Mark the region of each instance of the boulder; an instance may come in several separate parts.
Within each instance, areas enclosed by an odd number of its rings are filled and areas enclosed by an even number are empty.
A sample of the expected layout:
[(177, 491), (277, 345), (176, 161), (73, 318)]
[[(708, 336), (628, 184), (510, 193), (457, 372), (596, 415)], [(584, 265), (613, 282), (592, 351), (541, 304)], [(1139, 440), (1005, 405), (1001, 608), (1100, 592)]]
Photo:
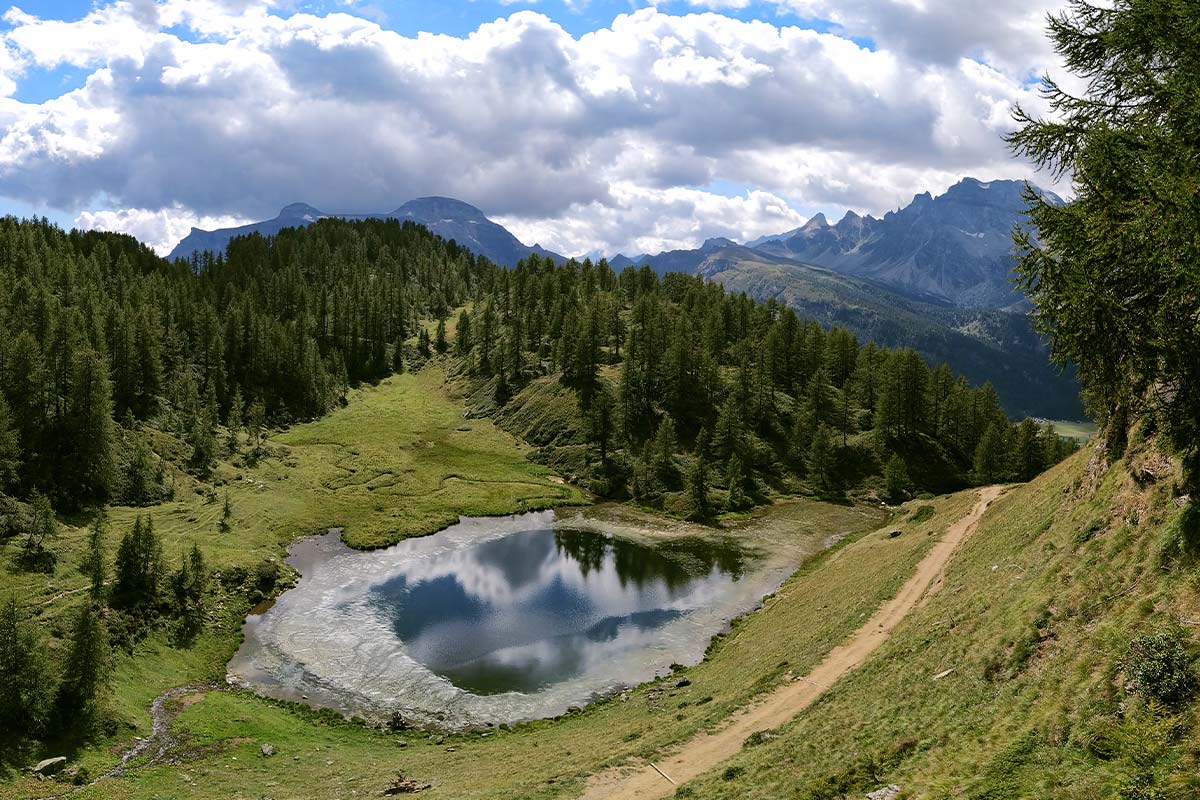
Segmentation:
[(686, 677), (678, 680), (675, 684), (676, 688), (681, 688), (685, 687), (690, 686), (692, 682)]
[(263, 744), (260, 749), (261, 753), (263, 757), (272, 757), (275, 753), (275, 748), (270, 744)]
[(29, 770), (34, 774), (43, 776), (55, 774), (64, 767), (67, 762), (67, 758), (61, 756), (46, 759), (40, 762)]
[(892, 784), (871, 792), (866, 795), (866, 800), (894, 800), (899, 796), (900, 790), (899, 786)]

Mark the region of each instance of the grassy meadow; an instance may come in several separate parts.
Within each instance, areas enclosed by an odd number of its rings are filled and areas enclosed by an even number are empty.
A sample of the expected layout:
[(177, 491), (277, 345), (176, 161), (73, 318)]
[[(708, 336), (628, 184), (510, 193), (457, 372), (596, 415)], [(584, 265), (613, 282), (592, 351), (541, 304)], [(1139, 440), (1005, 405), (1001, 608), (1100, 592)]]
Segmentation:
[[(1163, 490), (1130, 487), (1124, 468), (1088, 479), (1084, 452), (997, 501), (949, 567), (944, 588), (901, 624), (891, 641), (802, 715), (676, 792), (676, 797), (834, 799), (897, 782), (914, 798), (1096, 797), (1120, 777), (1121, 763), (1101, 762), (1083, 746), (1112, 702), (1114, 677), (1131, 633), (1172, 619), (1200, 617), (1197, 583), (1158, 569), (1159, 531), (1175, 513)], [(65, 753), (96, 777), (114, 766), (119, 753), (150, 731), (149, 705), (165, 689), (207, 683), (180, 706), (165, 764), (135, 760), (130, 771), (78, 791), (79, 798), (318, 798), (378, 796), (399, 772), (431, 787), (420, 796), (435, 798), (573, 798), (582, 792), (587, 776), (605, 767), (651, 758), (722, 720), (752, 698), (808, 671), (897, 590), (942, 531), (970, 509), (977, 493), (970, 491), (907, 504), (888, 517), (882, 510), (801, 500), (782, 502), (756, 513), (770, 530), (845, 537), (807, 563), (757, 610), (714, 641), (703, 662), (561, 718), (444, 737), (420, 731), (386, 732), (223, 686), (225, 664), (236, 648), (250, 600), (228, 593), (210, 610), (207, 630), (191, 647), (175, 647), (160, 630), (117, 658), (109, 706), (120, 723), (109, 738)], [(200, 543), (217, 570), (251, 569), (282, 558), (287, 541), (337, 525), (355, 545), (369, 547), (436, 530), (463, 514), (496, 514), (587, 500), (526, 458), (518, 442), (486, 421), (464, 419), (462, 403), (448, 394), (435, 367), (358, 391), (344, 410), (272, 436), (258, 464), (222, 464), (215, 493), (195, 485), (161, 507), (111, 510), (109, 547), (138, 514), (152, 514), (171, 562), (192, 542)], [(63, 557), (53, 578), (15, 572), (6, 551), (4, 582), (35, 607), (51, 634), (60, 634), (86, 580), (77, 570), (86, 532), (68, 527), (54, 545)], [(72, 787), (28, 780), (10, 764), (0, 783), (0, 798), (49, 797)], [(221, 534), (217, 524), (226, 490), (234, 510), (231, 532)]]

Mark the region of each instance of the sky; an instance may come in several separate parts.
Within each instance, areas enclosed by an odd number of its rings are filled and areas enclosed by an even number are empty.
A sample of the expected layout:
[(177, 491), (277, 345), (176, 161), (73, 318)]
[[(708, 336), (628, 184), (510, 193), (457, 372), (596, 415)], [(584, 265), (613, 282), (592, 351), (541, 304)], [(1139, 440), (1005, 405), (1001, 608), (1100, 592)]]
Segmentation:
[(819, 211), (836, 220), (847, 210), (880, 215), (929, 190), (937, 194), (963, 177), (1049, 180), (1010, 155), (1000, 136), (1012, 128), (1013, 104), (1046, 113), (1037, 78), (1061, 69), (1044, 35), (1045, 15), (1062, 7), (1060, 0), (464, 0), (25, 0), (0, 15), (0, 213), (46, 216), (61, 225), (125, 231), (165, 253), (194, 226), (209, 229), (272, 217), (290, 202), (306, 202), (328, 213), (386, 212), (415, 197), (444, 194), (476, 205), (523, 240), (566, 254), (657, 253), (721, 236), (741, 241), (794, 228)]

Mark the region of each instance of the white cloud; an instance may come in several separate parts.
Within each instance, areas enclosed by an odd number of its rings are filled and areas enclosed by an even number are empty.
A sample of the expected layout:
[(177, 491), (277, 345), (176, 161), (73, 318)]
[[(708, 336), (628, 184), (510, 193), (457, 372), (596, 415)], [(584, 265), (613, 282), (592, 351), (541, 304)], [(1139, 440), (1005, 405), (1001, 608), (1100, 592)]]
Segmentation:
[(806, 220), (783, 199), (768, 192), (752, 191), (743, 196), (728, 197), (705, 191), (678, 187), (654, 190), (626, 182), (612, 185), (610, 201), (572, 205), (559, 219), (503, 217), (498, 220), (525, 241), (536, 242), (549, 249), (572, 254), (596, 251), (632, 255), (693, 247), (705, 238), (722, 237), (742, 241), (798, 227)]
[[(617, 17), (609, 27), (575, 38), (543, 14), (526, 10), (485, 25), (466, 37), (424, 34), (408, 38), (352, 13), (282, 16), (253, 0), (131, 0), (97, 7), (79, 22), (57, 22), (10, 10), (0, 65), (0, 91), (25, 68), (68, 64), (92, 70), (85, 87), (37, 105), (0, 100), (0, 195), (81, 211), (104, 197), (110, 208), (79, 216), (88, 224), (138, 230), (159, 246), (198, 220), (265, 218), (287, 202), (302, 200), (330, 212), (385, 211), (416, 195), (457, 196), (512, 224), (521, 237), (565, 252), (690, 246), (713, 234), (743, 239), (795, 226), (805, 211), (849, 207), (878, 214), (927, 189), (938, 191), (966, 173), (984, 178), (1028, 175), (1028, 166), (1011, 160), (999, 135), (1010, 127), (1010, 104), (1042, 105), (1008, 55), (979, 38), (972, 20), (955, 40), (947, 23), (932, 24), (926, 54), (911, 41), (912, 15), (946, 11), (945, 0), (926, 0), (921, 12), (897, 2), (790, 0), (799, 11), (836, 16), (849, 33), (873, 35), (881, 46), (867, 49), (842, 36), (712, 14), (669, 15), (650, 8)], [(1025, 3), (1001, 0), (993, 14), (979, 0), (979, 15), (1015, 30), (1032, 14)], [(734, 199), (698, 189), (718, 181), (762, 189)], [(967, 57), (971, 48), (997, 53), (994, 64)]]
[(106, 210), (81, 213), (75, 220), (75, 226), (84, 230), (102, 230), (129, 233), (164, 256), (194, 227), (208, 229), (239, 226), (252, 220), (231, 216), (199, 216), (179, 206), (157, 210), (141, 209)]

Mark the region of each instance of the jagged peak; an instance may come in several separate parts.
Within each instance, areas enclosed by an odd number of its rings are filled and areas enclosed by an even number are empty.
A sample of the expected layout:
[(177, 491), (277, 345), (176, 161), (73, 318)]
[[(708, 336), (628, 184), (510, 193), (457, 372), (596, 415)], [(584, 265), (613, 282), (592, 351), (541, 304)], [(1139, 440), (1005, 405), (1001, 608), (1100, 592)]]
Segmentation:
[(819, 212), (809, 219), (801, 229), (803, 231), (814, 230), (820, 228), (828, 227), (829, 224), (825, 216), (822, 212)]

